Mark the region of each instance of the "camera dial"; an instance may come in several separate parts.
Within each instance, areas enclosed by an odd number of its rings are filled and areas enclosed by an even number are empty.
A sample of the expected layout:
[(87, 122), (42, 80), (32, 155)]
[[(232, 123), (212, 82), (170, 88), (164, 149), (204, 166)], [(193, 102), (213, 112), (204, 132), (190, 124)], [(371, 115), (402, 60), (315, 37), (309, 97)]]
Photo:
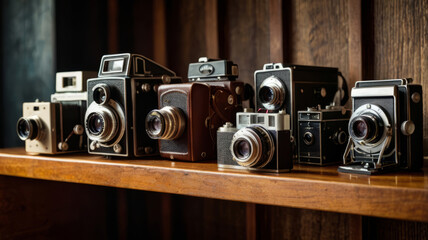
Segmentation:
[(341, 130), (341, 131), (336, 132), (333, 137), (334, 142), (337, 144), (341, 145), (345, 143), (346, 143), (347, 139), (347, 135), (345, 131)]
[(109, 87), (105, 84), (98, 84), (94, 86), (92, 90), (93, 92), (93, 97), (94, 101), (98, 104), (105, 104), (109, 101), (110, 97), (110, 91)]
[(263, 81), (259, 88), (258, 94), (258, 98), (259, 98), (263, 106), (268, 110), (278, 110), (283, 104), (285, 100), (286, 90), (285, 92), (286, 87), (284, 85), (278, 78), (274, 76), (270, 76)]
[(274, 153), (275, 149), (274, 145), (274, 141), (270, 133), (266, 129), (261, 126), (252, 126), (243, 128), (234, 134), (231, 144), (230, 150), (232, 154), (234, 160), (240, 165), (245, 167), (262, 168), (268, 164), (272, 160)]
[(159, 110), (153, 110), (147, 115), (145, 123), (146, 131), (150, 138), (154, 139), (158, 139), (171, 140), (179, 138), (183, 134), (185, 127), (186, 123), (186, 119), (183, 112), (179, 108), (170, 106), (166, 106)]
[(18, 119), (16, 128), (17, 132), (18, 135), (21, 140), (29, 140), (40, 139), (42, 131), (42, 123), (39, 117), (37, 116), (31, 116), (33, 117), (26, 118), (22, 117)]

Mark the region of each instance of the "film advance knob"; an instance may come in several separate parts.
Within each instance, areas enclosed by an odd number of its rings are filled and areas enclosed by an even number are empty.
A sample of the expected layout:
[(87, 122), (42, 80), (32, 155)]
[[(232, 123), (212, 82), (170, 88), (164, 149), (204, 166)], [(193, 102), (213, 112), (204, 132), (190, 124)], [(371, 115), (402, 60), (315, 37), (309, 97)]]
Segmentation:
[(408, 136), (414, 133), (415, 129), (415, 127), (414, 123), (410, 120), (406, 121), (404, 121), (401, 125), (401, 131), (404, 135)]

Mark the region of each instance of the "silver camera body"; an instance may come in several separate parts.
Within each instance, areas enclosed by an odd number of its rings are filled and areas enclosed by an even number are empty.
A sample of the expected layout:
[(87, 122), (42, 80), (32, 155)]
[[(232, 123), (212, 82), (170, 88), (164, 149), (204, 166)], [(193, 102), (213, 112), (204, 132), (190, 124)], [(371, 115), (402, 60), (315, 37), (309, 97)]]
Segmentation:
[(343, 158), (343, 163), (346, 165), (338, 168), (338, 172), (346, 172), (362, 174), (373, 174), (386, 171), (400, 169), (406, 169), (415, 170), (421, 168), (423, 164), (423, 143), (423, 122), (422, 111), (423, 107), (422, 94), (422, 87), (418, 84), (409, 84), (410, 79), (395, 79), (391, 80), (365, 81), (357, 81), (351, 93), (353, 113), (349, 121), (348, 129), (350, 137)]
[(96, 74), (95, 72), (78, 72), (63, 72), (57, 73), (56, 80), (56, 88), (59, 92), (51, 95), (51, 102), (39, 102), (39, 101), (23, 103), (23, 116), (18, 120), (16, 128), (18, 136), (25, 141), (25, 148), (27, 152), (31, 153), (54, 154), (86, 151), (86, 137), (83, 126), (84, 115), (86, 110), (86, 105), (87, 95), (82, 86), (86, 83), (87, 78)]
[(291, 142), (290, 141), (290, 115), (283, 112), (275, 113), (261, 113), (239, 112), (236, 116), (237, 127), (235, 128), (231, 123), (227, 123), (217, 131), (217, 159), (218, 167), (222, 169), (241, 169), (254, 171), (275, 172), (287, 172), (291, 170), (293, 166)]

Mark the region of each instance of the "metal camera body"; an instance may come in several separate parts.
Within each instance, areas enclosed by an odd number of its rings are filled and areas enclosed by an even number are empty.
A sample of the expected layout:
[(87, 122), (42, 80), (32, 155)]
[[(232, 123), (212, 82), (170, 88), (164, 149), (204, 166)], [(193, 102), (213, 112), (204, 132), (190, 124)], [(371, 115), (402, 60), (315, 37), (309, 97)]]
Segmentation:
[(348, 129), (350, 136), (343, 158), (344, 166), (340, 166), (337, 171), (364, 174), (373, 174), (385, 171), (399, 169), (408, 169), (413, 170), (420, 169), (423, 164), (423, 151), (422, 147), (423, 137), (423, 119), (422, 114), (423, 106), (421, 85), (408, 83), (412, 79), (393, 79), (391, 80), (363, 81), (356, 82), (355, 86), (352, 90), (351, 95), (353, 101), (352, 106), (353, 113), (349, 121)]
[(167, 158), (187, 161), (214, 160), (216, 157), (216, 130), (226, 122), (231, 121), (235, 116), (226, 112), (232, 113), (242, 106), (228, 103), (229, 94), (225, 87), (212, 85), (204, 82), (195, 82), (161, 86), (158, 91), (159, 101), (159, 108), (152, 111), (147, 115), (146, 122), (146, 129), (151, 138), (159, 140), (160, 156)]
[(54, 154), (66, 153), (83, 151), (87, 151), (86, 142), (86, 135), (84, 129), (84, 118), (86, 107), (87, 94), (85, 90), (86, 88), (86, 82), (89, 77), (96, 75), (96, 72), (80, 71), (72, 72), (58, 72), (56, 75), (56, 88), (57, 92), (51, 95), (51, 102), (42, 102), (36, 101), (23, 104), (23, 116), (17, 121), (17, 132), (19, 137), (25, 141), (25, 147), (27, 152), (31, 153)]
[(286, 65), (284, 66), (280, 63), (269, 63), (264, 65), (263, 69), (255, 71), (254, 76), (256, 95), (256, 111), (277, 112), (283, 110), (291, 116), (291, 132), (294, 139), (297, 137), (297, 128), (298, 130), (297, 118), (299, 110), (305, 110), (309, 106), (315, 106), (319, 105), (323, 108), (332, 102), (338, 88), (338, 68), (293, 65)]
[(279, 113), (261, 113), (241, 112), (237, 113), (236, 117), (237, 127), (235, 128), (232, 123), (227, 123), (218, 129), (217, 134), (217, 159), (218, 167), (222, 169), (240, 169), (253, 171), (274, 172), (289, 172), (293, 167), (292, 152), (290, 138), (290, 116), (282, 111)]
[(298, 122), (299, 126), (298, 133), (298, 162), (302, 164), (310, 164), (324, 166), (339, 163), (341, 160), (347, 144), (348, 136), (348, 124), (351, 112), (342, 107), (332, 106), (328, 106), (324, 109), (318, 108), (308, 108), (307, 111), (298, 111)]
[(92, 154), (125, 157), (158, 155), (157, 142), (147, 136), (144, 126), (144, 121), (148, 112), (157, 107), (157, 89), (161, 84), (181, 82), (181, 78), (176, 76), (174, 72), (141, 55), (126, 53), (122, 54), (103, 55), (101, 61), (98, 78), (89, 79), (87, 84), (88, 94), (88, 107), (85, 117), (85, 129), (88, 136), (88, 152)]
[(218, 109), (217, 111), (226, 116), (224, 117), (226, 118), (235, 120), (235, 116), (237, 112), (242, 111), (242, 101), (244, 97), (244, 90), (245, 84), (242, 82), (237, 80), (239, 73), (238, 65), (229, 60), (210, 59), (206, 57), (200, 57), (197, 63), (189, 63), (188, 76), (189, 82), (203, 82), (213, 86), (217, 86), (225, 89), (221, 92), (217, 92), (217, 94), (229, 94), (227, 100), (230, 105), (234, 105), (234, 111), (229, 111), (233, 108), (229, 108), (225, 110)]

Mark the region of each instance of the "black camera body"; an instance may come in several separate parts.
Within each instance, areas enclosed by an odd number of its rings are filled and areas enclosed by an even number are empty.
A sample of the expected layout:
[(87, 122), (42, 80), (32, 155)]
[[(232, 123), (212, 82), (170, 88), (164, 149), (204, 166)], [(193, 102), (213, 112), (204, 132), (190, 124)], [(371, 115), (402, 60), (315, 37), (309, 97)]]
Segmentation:
[(25, 141), (25, 150), (30, 153), (56, 154), (86, 151), (86, 137), (84, 129), (84, 116), (86, 109), (86, 102), (87, 98), (86, 87), (86, 82), (89, 77), (96, 76), (96, 72), (75, 71), (73, 72), (58, 72), (56, 75), (56, 93), (51, 95), (51, 102), (39, 102), (39, 101), (23, 103), (23, 116), (17, 121), (17, 133), (20, 138)]
[(227, 123), (217, 131), (217, 161), (219, 169), (239, 169), (252, 171), (275, 172), (289, 172), (293, 167), (292, 152), (290, 140), (290, 116), (282, 112), (278, 113), (260, 113), (238, 112), (236, 118), (237, 128), (233, 127), (233, 123)]
[(190, 82), (199, 81), (220, 81), (225, 80), (232, 81), (238, 78), (239, 72), (238, 65), (229, 60), (211, 59), (204, 57), (200, 57), (197, 63), (190, 63), (188, 70), (188, 78)]
[(284, 66), (280, 63), (269, 63), (264, 65), (263, 70), (254, 71), (254, 77), (256, 92), (256, 112), (279, 112), (281, 109), (291, 116), (291, 132), (293, 137), (296, 138), (298, 129), (297, 118), (299, 110), (305, 110), (309, 106), (315, 106), (320, 105), (323, 109), (332, 102), (338, 89), (338, 68), (291, 65)]
[(351, 94), (353, 102), (352, 107), (353, 113), (349, 121), (348, 129), (350, 136), (343, 159), (345, 166), (340, 166), (337, 171), (364, 174), (373, 174), (391, 170), (402, 169), (416, 170), (421, 168), (423, 164), (423, 151), (422, 147), (423, 137), (423, 119), (422, 112), (423, 108), (422, 93), (422, 87), (418, 84), (408, 84), (412, 79), (395, 79), (391, 80), (365, 81), (356, 82), (355, 86), (352, 90)]
[(298, 111), (298, 121), (299, 125), (298, 138), (298, 162), (301, 164), (310, 164), (324, 166), (339, 163), (341, 160), (347, 144), (348, 136), (347, 132), (348, 124), (351, 112), (342, 107), (331, 106), (327, 106), (326, 109), (316, 108), (308, 108), (307, 111)]
[(145, 130), (145, 118), (148, 112), (157, 107), (158, 103), (157, 92), (159, 85), (163, 84), (176, 83), (181, 82), (181, 78), (176, 76), (176, 74), (170, 70), (141, 55), (125, 53), (125, 54), (104, 55), (101, 61), (98, 78), (89, 79), (87, 87), (88, 91), (88, 107), (85, 117), (85, 127), (88, 137), (88, 152), (94, 154), (125, 157), (140, 156), (150, 156), (158, 154), (158, 150), (157, 141), (149, 138)]

